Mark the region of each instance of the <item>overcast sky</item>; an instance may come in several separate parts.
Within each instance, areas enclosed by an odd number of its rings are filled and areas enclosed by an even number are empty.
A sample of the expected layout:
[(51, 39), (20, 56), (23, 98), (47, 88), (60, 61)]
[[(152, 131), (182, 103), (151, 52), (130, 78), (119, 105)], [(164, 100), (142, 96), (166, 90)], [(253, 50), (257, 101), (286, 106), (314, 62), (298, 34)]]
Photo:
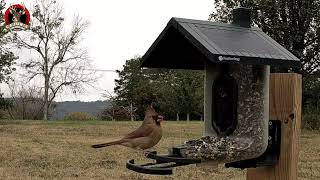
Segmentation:
[[(138, 55), (142, 56), (147, 50), (163, 29), (171, 17), (177, 17), (204, 20), (207, 19), (214, 6), (214, 0), (111, 0), (64, 0), (57, 0), (64, 5), (66, 18), (72, 18), (75, 13), (86, 19), (90, 22), (90, 26), (84, 37), (84, 45), (89, 49), (90, 55), (96, 68), (110, 70), (121, 69), (126, 60)], [(86, 93), (82, 95), (64, 94), (60, 95), (56, 100), (58, 101), (71, 100), (90, 101), (99, 100), (103, 100), (101, 93), (106, 90), (112, 93), (114, 86), (114, 79), (117, 78), (116, 74), (111, 72), (104, 72), (95, 89), (87, 89)], [(24, 3), (30, 9), (33, 0), (6, 0), (7, 6), (12, 3)]]

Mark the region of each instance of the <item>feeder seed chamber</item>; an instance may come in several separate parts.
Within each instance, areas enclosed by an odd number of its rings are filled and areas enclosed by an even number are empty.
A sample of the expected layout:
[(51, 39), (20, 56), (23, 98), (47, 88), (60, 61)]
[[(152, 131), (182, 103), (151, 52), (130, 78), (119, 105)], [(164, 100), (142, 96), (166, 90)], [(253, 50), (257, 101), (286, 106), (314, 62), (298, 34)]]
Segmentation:
[(172, 167), (211, 161), (218, 163), (224, 163), (226, 167), (247, 168), (261, 166), (273, 166), (279, 157), (281, 125), (280, 121), (269, 120), (269, 84), (270, 66), (278, 66), (290, 68), (300, 67), (300, 60), (257, 27), (251, 27), (250, 10), (246, 8), (238, 8), (233, 10), (233, 20), (231, 24), (176, 18), (172, 18), (166, 27), (149, 49), (143, 58), (142, 67), (153, 68), (184, 69), (205, 70), (204, 105), (204, 121), (205, 126), (203, 137), (194, 140), (190, 140), (169, 150), (169, 155), (157, 155), (155, 151), (147, 154), (148, 158), (156, 160), (155, 162), (142, 165), (134, 164), (134, 160), (130, 160), (127, 164), (127, 168), (141, 173), (156, 174), (172, 174)]

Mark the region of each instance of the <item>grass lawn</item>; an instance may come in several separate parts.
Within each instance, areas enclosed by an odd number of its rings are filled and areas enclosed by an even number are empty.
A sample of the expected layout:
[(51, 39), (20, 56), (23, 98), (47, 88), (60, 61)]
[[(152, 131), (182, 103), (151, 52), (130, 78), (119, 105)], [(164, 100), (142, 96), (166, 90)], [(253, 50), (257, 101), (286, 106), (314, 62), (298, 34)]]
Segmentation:
[[(234, 169), (227, 169), (220, 167), (217, 169), (210, 167), (198, 167), (193, 165), (177, 168), (172, 176), (153, 176), (140, 174), (130, 171), (125, 168), (126, 161), (130, 159), (136, 159), (143, 163), (143, 153), (120, 146), (116, 146), (100, 149), (92, 149), (89, 145), (103, 142), (120, 136), (139, 126), (141, 122), (114, 122), (92, 121), (4, 121), (0, 120), (0, 179), (87, 179), (182, 179), (241, 180), (245, 180), (245, 171)], [(301, 138), (300, 149), (299, 174), (299, 179), (320, 179), (320, 133), (307, 131), (303, 131)], [(153, 149), (163, 153), (167, 153), (167, 148), (173, 145), (182, 143), (186, 140), (201, 136), (202, 128), (202, 123), (198, 122), (164, 122), (163, 127), (164, 129), (162, 141)]]

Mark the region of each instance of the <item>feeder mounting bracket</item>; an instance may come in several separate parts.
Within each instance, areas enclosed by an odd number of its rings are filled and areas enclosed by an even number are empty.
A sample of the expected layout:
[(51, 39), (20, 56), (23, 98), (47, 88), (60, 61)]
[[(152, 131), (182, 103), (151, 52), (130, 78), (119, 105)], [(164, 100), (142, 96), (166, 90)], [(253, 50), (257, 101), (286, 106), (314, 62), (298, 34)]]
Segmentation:
[(148, 158), (155, 160), (155, 162), (143, 164), (139, 165), (135, 163), (133, 159), (128, 161), (126, 165), (127, 168), (136, 172), (147, 174), (164, 175), (171, 175), (173, 172), (173, 167), (184, 166), (186, 165), (199, 163), (202, 161), (198, 159), (190, 159), (181, 157), (180, 152), (178, 148), (173, 148), (172, 151), (173, 152), (169, 155), (157, 155), (156, 151), (149, 152), (144, 155)]

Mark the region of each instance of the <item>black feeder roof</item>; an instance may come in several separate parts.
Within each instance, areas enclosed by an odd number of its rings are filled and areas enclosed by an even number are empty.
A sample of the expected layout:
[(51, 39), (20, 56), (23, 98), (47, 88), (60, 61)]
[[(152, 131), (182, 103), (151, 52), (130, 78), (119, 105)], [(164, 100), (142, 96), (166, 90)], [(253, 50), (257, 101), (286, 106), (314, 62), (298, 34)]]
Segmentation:
[(172, 18), (162, 32), (143, 57), (142, 67), (157, 68), (184, 69), (204, 69), (205, 62), (209, 61), (217, 63), (232, 63), (255, 64), (288, 67), (299, 67), (300, 63), (299, 59), (258, 28), (241, 26), (234, 23), (230, 24), (177, 18)]

